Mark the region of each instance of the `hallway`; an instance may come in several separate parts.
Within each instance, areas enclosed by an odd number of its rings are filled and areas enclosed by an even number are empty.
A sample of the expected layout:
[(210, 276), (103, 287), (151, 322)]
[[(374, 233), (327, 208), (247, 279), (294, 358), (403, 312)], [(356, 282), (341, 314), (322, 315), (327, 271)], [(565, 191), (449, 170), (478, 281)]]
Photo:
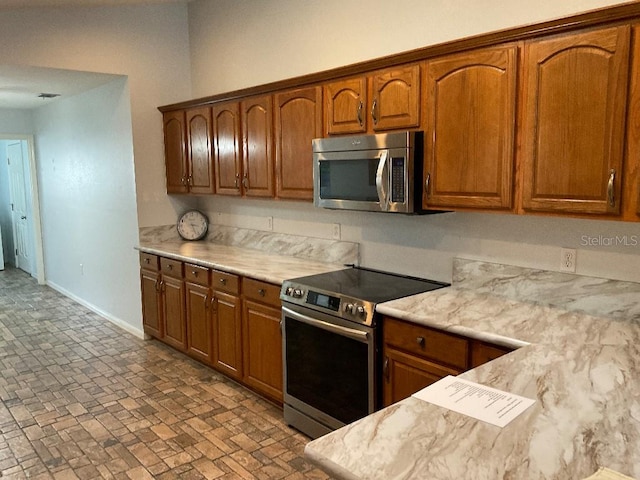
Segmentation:
[(0, 273), (0, 478), (71, 479), (171, 479), (327, 479), (326, 475), (301, 458), (306, 438), (284, 424), (279, 409), (210, 369), (195, 362), (156, 341), (143, 341), (138, 339), (46, 286), (39, 286), (34, 279), (19, 270), (9, 268)]

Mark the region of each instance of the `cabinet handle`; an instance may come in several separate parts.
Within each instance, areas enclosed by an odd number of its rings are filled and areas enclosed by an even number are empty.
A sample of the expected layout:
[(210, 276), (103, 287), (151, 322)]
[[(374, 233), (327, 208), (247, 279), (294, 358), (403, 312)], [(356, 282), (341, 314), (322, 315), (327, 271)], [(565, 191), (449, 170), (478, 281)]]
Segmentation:
[(184, 175), (182, 178), (181, 176), (181, 184), (186, 186), (187, 184), (187, 179)]
[(237, 189), (239, 189), (239, 176), (240, 178), (239, 174), (236, 174), (234, 183), (234, 187)]
[(165, 291), (165, 282), (166, 281), (162, 280), (160, 282), (160, 291), (163, 292)]
[(263, 297), (264, 297), (266, 293), (265, 289), (259, 289), (258, 292), (259, 295)]
[(220, 284), (225, 285), (227, 284), (227, 279), (225, 278), (220, 278), (219, 280)]
[(246, 172), (243, 177), (242, 184), (245, 189), (249, 189), (248, 179), (248, 175)]
[(216, 304), (216, 299), (215, 295), (212, 295), (211, 302), (211, 307), (213, 311), (217, 311)]
[(377, 115), (378, 115), (377, 108), (377, 99), (374, 99), (373, 103), (372, 104), (371, 115), (375, 126), (376, 125), (377, 125), (378, 120)]
[(357, 108), (357, 118), (358, 122), (361, 127), (364, 125), (362, 114), (362, 112), (364, 105), (362, 101), (360, 101)]
[(160, 292), (161, 290), (160, 282), (160, 278), (158, 277), (157, 276), (155, 284), (155, 288), (156, 292)]
[(419, 346), (423, 348), (425, 347), (425, 338), (421, 336), (417, 336), (419, 337), (416, 337), (416, 341)]
[(430, 173), (427, 173), (427, 175), (425, 181), (425, 191), (427, 198), (430, 196)]
[(389, 382), (390, 378), (389, 365), (389, 358), (387, 357), (386, 356), (384, 361), (383, 368), (383, 374), (386, 381)]
[(209, 308), (209, 295), (207, 294), (204, 298), (204, 308), (207, 309)]
[(608, 202), (609, 206), (614, 207), (615, 205), (615, 194), (614, 190), (615, 172), (616, 174), (615, 169), (611, 169), (609, 178), (608, 182), (607, 191)]
[(193, 185), (193, 179), (192, 175), (188, 175), (190, 176), (187, 179), (187, 184), (191, 186)]

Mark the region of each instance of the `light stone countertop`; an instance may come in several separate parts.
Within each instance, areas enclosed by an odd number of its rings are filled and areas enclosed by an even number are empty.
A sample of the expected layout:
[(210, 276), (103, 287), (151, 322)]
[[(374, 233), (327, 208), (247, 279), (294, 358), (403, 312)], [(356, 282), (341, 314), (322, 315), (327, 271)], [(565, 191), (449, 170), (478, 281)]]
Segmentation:
[(266, 252), (250, 248), (216, 244), (208, 242), (191, 242), (176, 240), (164, 240), (160, 241), (141, 241), (137, 248), (143, 252), (153, 254), (249, 277), (271, 283), (281, 285), (284, 280), (299, 277), (332, 271), (345, 268), (343, 264), (325, 262)]
[(413, 398), (406, 399), (308, 444), (304, 454), (336, 478), (378, 480), (406, 479), (455, 480), (534, 479), (576, 480), (592, 475), (599, 467), (607, 467), (640, 480), (640, 283), (622, 282), (456, 259), (452, 287), (385, 303), (378, 307), (379, 312), (421, 324), (519, 349), (460, 376), (465, 379), (538, 400), (534, 405), (502, 429)]

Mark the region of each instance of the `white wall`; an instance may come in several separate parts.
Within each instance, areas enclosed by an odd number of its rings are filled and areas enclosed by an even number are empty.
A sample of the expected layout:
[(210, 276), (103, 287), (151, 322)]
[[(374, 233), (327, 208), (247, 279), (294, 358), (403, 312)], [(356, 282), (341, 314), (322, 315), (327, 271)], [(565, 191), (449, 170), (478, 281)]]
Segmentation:
[[(33, 128), (31, 114), (30, 110), (8, 109), (0, 108), (0, 135), (7, 134), (29, 135), (33, 133)], [(0, 50), (0, 56), (3, 54)], [(0, 23), (2, 17), (0, 15)]]
[(190, 79), (189, 46), (186, 4), (172, 4), (101, 7), (72, 7), (5, 9), (0, 16), (0, 63), (57, 68), (125, 75), (129, 77), (137, 194), (137, 210), (141, 226), (174, 222), (175, 209), (165, 190), (162, 129), (161, 115), (157, 110), (158, 106), (191, 98)]
[[(102, 311), (104, 315), (142, 333), (137, 255), (133, 249), (138, 239), (138, 226), (173, 223), (176, 216), (174, 201), (166, 196), (163, 153), (162, 118), (156, 107), (191, 98), (187, 4), (172, 3), (159, 5), (35, 8), (2, 10), (0, 17), (0, 63), (107, 73), (126, 76), (128, 81), (116, 87), (111, 83), (95, 99), (93, 90), (81, 98), (58, 99), (39, 114), (36, 122), (37, 159), (40, 165), (41, 199), (43, 203), (42, 226), (44, 234), (47, 279), (72, 296)], [(5, 122), (0, 124), (0, 133), (8, 132)], [(80, 263), (84, 264), (84, 276), (80, 275)]]
[(129, 89), (125, 77), (76, 96), (59, 100), (34, 111), (37, 164), (44, 245), (45, 270), (48, 284), (74, 297), (126, 327), (141, 329), (140, 301), (137, 254), (132, 247), (137, 243), (138, 232), (135, 205), (135, 191)]
[[(519, 2), (499, 0), (433, 0), (428, 2), (421, 0), (348, 0), (255, 2), (250, 0), (197, 0), (189, 5), (193, 95), (198, 97), (300, 75), (494, 30), (541, 21), (621, 2), (601, 0)], [(542, 217), (470, 213), (458, 213), (412, 217), (370, 213), (334, 212), (317, 209), (308, 204), (213, 197), (204, 197), (192, 202), (207, 212), (214, 222), (266, 230), (266, 217), (273, 216), (274, 231), (308, 234), (331, 239), (332, 222), (341, 224), (342, 239), (361, 243), (361, 263), (371, 267), (446, 280), (450, 280), (452, 258), (458, 256), (554, 270), (559, 268), (561, 247), (578, 248), (577, 273), (640, 281), (640, 229), (637, 224)], [(601, 246), (584, 246), (593, 238)], [(605, 245), (617, 239), (628, 244)]]

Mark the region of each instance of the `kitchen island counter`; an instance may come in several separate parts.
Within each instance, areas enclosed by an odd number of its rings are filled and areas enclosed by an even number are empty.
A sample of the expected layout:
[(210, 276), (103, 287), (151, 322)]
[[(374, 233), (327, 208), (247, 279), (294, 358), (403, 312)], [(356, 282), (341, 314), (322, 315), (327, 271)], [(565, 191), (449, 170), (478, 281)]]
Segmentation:
[(305, 451), (308, 458), (336, 477), (346, 479), (475, 479), (541, 479), (574, 480), (587, 477), (603, 466), (640, 479), (640, 284), (599, 279), (469, 261), (456, 260), (453, 287), (385, 303), (377, 308), (381, 313), (425, 325), (518, 349), (485, 365), (464, 373), (460, 377), (509, 392), (536, 399), (536, 403), (503, 429), (413, 398), (406, 399), (308, 444)]

